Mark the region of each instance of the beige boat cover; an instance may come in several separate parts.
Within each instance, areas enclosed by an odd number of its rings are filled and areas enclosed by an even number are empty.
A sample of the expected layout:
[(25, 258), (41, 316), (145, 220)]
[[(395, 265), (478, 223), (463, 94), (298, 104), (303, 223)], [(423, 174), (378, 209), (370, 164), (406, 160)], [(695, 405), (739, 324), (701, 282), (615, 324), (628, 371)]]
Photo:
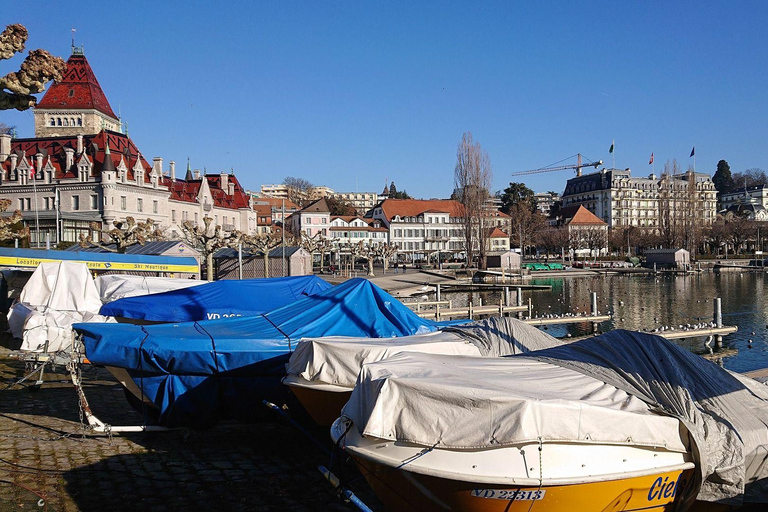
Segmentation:
[(314, 381), (353, 388), (363, 364), (382, 360), (400, 352), (419, 352), (436, 354), (495, 357), (531, 351), (558, 345), (563, 342), (517, 319), (502, 317), (494, 317), (463, 325), (446, 328), (441, 331), (426, 334), (386, 339), (340, 337), (309, 338), (301, 340), (287, 364), (287, 374), (299, 376), (309, 381)]

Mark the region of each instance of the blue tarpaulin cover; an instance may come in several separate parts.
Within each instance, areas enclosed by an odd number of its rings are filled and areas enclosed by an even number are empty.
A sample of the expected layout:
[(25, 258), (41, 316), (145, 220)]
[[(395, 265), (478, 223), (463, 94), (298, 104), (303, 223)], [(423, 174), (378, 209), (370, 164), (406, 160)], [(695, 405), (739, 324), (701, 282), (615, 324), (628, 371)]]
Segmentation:
[(316, 276), (297, 276), (276, 278), (237, 280), (222, 280), (194, 287), (170, 291), (162, 293), (119, 299), (104, 305), (100, 311), (101, 315), (161, 322), (184, 322), (261, 314), (294, 302), (304, 297), (329, 289), (330, 284)]
[(285, 373), (285, 365), (299, 338), (329, 336), (380, 337), (398, 337), (434, 331), (442, 325), (419, 317), (396, 299), (363, 278), (352, 280), (258, 316), (206, 321), (150, 325), (81, 323), (72, 326), (83, 338), (87, 357), (92, 364), (126, 368), (139, 390), (158, 408), (158, 423), (168, 426), (208, 427), (223, 419), (252, 420), (263, 407), (260, 400), (279, 401), (283, 392), (280, 379)]

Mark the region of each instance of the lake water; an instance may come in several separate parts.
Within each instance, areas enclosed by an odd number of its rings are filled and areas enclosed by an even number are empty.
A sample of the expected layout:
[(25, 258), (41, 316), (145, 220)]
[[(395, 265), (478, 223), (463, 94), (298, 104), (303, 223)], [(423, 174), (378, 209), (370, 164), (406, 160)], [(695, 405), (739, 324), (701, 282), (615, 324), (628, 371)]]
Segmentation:
[[(719, 296), (722, 300), (723, 324), (738, 326), (738, 332), (724, 337), (723, 347), (737, 350), (738, 354), (721, 358), (724, 368), (739, 372), (768, 367), (768, 300), (765, 293), (768, 289), (768, 273), (722, 273), (703, 272), (685, 276), (618, 275), (554, 278), (532, 278), (529, 283), (552, 285), (552, 291), (523, 291), (524, 305), (531, 296), (534, 315), (555, 314), (590, 311), (591, 291), (597, 292), (600, 313), (611, 312), (613, 320), (599, 324), (599, 329), (603, 331), (619, 328), (635, 330), (707, 322), (713, 319), (714, 308), (713, 299)], [(454, 306), (466, 305), (469, 300), (478, 305), (481, 296), (484, 303), (499, 303), (502, 292), (444, 293), (443, 298), (452, 300)], [(557, 337), (589, 335), (591, 331), (590, 323), (548, 326), (547, 332)], [(702, 337), (673, 341), (695, 352), (707, 351)]]

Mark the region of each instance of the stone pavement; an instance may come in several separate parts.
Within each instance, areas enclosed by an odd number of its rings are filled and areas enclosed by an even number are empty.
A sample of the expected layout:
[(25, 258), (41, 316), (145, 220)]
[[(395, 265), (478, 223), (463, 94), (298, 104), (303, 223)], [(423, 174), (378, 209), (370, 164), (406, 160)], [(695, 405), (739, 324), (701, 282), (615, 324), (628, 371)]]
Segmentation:
[[(341, 501), (316, 468), (330, 463), (329, 457), (291, 425), (277, 416), (257, 424), (226, 423), (209, 430), (127, 434), (109, 436), (84, 432), (81, 426), (78, 403), (74, 389), (62, 367), (57, 374), (46, 373), (47, 382), (36, 392), (18, 386), (0, 392), (0, 511), (41, 510), (60, 512), (81, 511), (126, 511), (159, 512), (188, 510), (267, 511), (349, 511), (355, 508)], [(140, 425), (143, 418), (128, 405), (121, 386), (103, 369), (90, 368), (83, 375), (87, 397), (95, 414), (110, 425)], [(333, 469), (354, 481), (350, 486), (370, 507), (381, 509), (371, 491), (350, 464), (336, 461)], [(0, 389), (24, 374), (24, 363), (8, 358), (8, 340), (0, 345)], [(313, 435), (328, 447), (332, 446), (327, 431), (310, 427)]]

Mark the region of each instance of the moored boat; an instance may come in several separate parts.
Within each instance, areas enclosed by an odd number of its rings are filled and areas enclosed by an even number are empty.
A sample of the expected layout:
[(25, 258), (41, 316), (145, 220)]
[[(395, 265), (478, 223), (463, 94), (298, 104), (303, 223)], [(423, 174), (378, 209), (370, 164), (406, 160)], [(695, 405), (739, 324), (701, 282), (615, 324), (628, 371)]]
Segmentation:
[(339, 417), (343, 405), (348, 401), (363, 364), (382, 360), (401, 352), (418, 352), (435, 354), (492, 357), (512, 355), (559, 345), (561, 341), (540, 330), (514, 318), (494, 317), (457, 326), (444, 327), (441, 331), (419, 335), (396, 338), (361, 338), (339, 337), (307, 338), (300, 341), (286, 366), (287, 374), (283, 381), (291, 390), (315, 422), (322, 426), (329, 426)]
[(658, 337), (618, 330), (595, 338), (510, 358), (451, 357), (407, 352), (364, 366), (351, 398), (330, 431), (335, 442), (349, 452), (388, 510), (546, 511), (637, 510), (684, 510), (698, 500), (719, 505), (766, 500), (766, 446), (768, 442), (768, 394), (762, 385), (732, 374)]

